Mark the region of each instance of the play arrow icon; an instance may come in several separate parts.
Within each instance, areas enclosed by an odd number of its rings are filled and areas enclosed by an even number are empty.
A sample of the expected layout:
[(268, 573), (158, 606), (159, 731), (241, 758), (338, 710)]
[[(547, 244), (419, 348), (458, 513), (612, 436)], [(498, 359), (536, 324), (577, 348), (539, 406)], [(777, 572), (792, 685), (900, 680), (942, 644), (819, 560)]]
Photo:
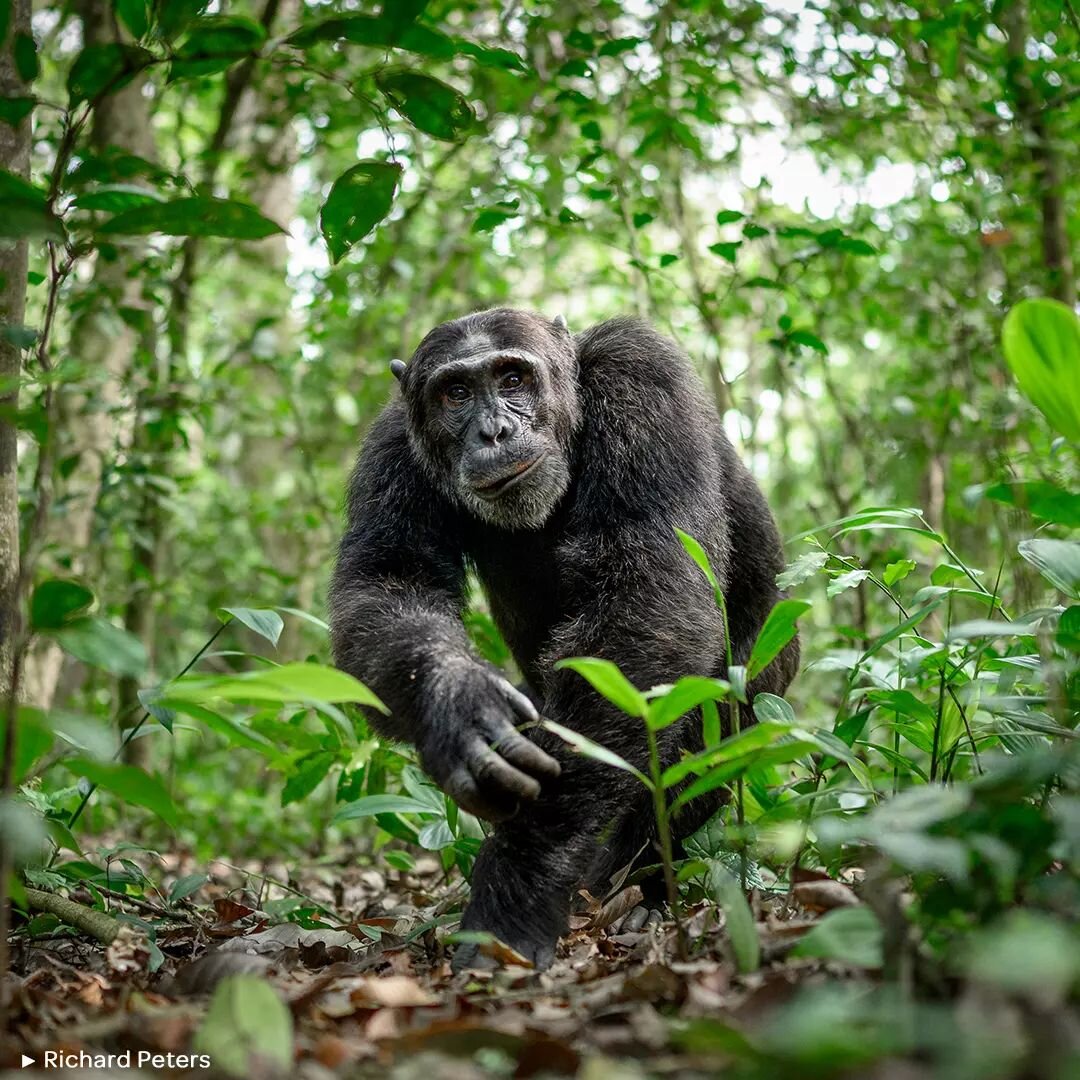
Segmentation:
[(24, 1054), (21, 1057), (21, 1066), (25, 1068), (25, 1067), (35, 1064), (35, 1059)]

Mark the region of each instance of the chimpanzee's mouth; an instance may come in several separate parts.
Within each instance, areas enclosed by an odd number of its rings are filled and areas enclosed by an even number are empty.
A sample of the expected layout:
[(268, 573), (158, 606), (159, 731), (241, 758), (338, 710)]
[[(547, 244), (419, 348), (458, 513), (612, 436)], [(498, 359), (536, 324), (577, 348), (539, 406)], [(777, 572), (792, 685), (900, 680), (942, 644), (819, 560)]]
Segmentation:
[(486, 500), (491, 500), (497, 498), (532, 472), (546, 458), (546, 453), (542, 453), (532, 460), (516, 463), (511, 471), (492, 481), (479, 485), (474, 486), (473, 491), (480, 497)]

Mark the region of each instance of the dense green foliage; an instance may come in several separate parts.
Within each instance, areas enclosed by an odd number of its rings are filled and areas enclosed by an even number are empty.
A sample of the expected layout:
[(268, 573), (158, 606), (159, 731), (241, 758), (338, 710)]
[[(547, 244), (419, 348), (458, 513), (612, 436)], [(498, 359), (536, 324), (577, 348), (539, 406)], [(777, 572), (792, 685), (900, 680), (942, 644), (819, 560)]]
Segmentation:
[[(374, 739), (353, 703), (380, 704), (354, 680), (330, 669), (322, 614), (344, 483), (357, 443), (393, 388), (387, 365), (441, 320), (497, 303), (565, 314), (572, 329), (629, 310), (648, 317), (693, 355), (735, 442), (766, 488), (789, 546), (788, 601), (775, 611), (746, 672), (635, 689), (610, 666), (574, 661), (583, 676), (650, 731), (703, 704), (707, 751), (647, 777), (666, 834), (665, 790), (690, 778), (689, 793), (729, 786), (733, 801), (676, 865), (662, 844), (674, 908), (708, 897), (725, 911), (739, 969), (761, 963), (746, 886), (783, 893), (805, 871), (865, 871), (864, 909), (839, 908), (800, 942), (802, 953), (884, 971), (880, 995), (819, 994), (751, 1044), (711, 1019), (680, 1030), (686, 1049), (735, 1057), (751, 1074), (861, 1068), (892, 1053), (926, 1053), (955, 1076), (1011, 1075), (1032, 1048), (1002, 1032), (957, 1040), (947, 987), (958, 978), (1042, 1010), (1060, 1008), (1080, 986), (1080, 666), (1080, 343), (1072, 256), (1077, 237), (1080, 23), (1070, 0), (970, 0), (913, 4), (775, 0), (490, 4), (475, 0), (363, 5), (130, 0), (41, 5), (27, 27), (24, 5), (0, 0), (0, 246), (29, 245), (29, 273), (1, 279), (3, 426), (17, 433), (17, 511), (21, 562), (0, 542), (8, 696), (3, 833), (13, 894), (80, 883), (142, 893), (146, 875), (117, 845), (191, 848), (199, 859), (302, 858), (334, 851), (406, 871), (423, 848), (466, 876), (483, 832), (423, 779), (407, 750)], [(783, 645), (799, 620), (805, 669), (786, 699), (758, 696), (758, 725), (721, 741), (717, 713)], [(499, 664), (509, 659), (478, 589), (465, 618), (479, 650)], [(317, 922), (318, 909), (298, 898), (277, 914)]]

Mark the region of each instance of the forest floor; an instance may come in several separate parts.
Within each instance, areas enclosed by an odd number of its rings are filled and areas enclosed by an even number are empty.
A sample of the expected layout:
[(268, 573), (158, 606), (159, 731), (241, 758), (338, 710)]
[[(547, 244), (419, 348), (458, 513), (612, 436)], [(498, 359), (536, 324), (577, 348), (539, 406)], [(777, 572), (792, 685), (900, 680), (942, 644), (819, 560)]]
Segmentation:
[[(217, 1074), (240, 1076), (447, 1078), (572, 1075), (592, 1080), (647, 1077), (840, 1075), (894, 1079), (936, 1075), (868, 1046), (866, 1057), (825, 1030), (802, 1034), (821, 1046), (793, 1046), (788, 1069), (776, 1020), (801, 992), (827, 985), (873, 994), (878, 973), (789, 953), (823, 911), (859, 903), (849, 885), (809, 875), (790, 895), (753, 895), (761, 966), (750, 974), (739, 974), (721, 912), (705, 902), (684, 912), (690, 959), (679, 960), (671, 921), (628, 930), (620, 924), (640, 894), (633, 885), (604, 905), (585, 895), (551, 970), (537, 974), (505, 954), (495, 972), (451, 974), (446, 937), (461, 907), (462, 886), (447, 884), (433, 858), (422, 858), (411, 873), (321, 866), (293, 873), (288, 891), (262, 875), (288, 877), (283, 867), (210, 865), (210, 880), (191, 897), (169, 904), (170, 884), (201, 869), (174, 857), (159, 890), (130, 901), (105, 895), (110, 913), (121, 918), (121, 934), (108, 946), (58, 925), (15, 946), (7, 990), (10, 1040), (1, 1065), (14, 1069), (25, 1053), (41, 1067), (49, 1053), (132, 1056), (92, 1060), (95, 1076), (149, 1075), (210, 1075), (173, 1055), (207, 1053)], [(327, 915), (308, 917), (308, 926), (272, 920), (262, 909), (269, 901), (302, 895)], [(153, 924), (161, 954), (153, 966), (140, 920)], [(332, 913), (358, 912), (346, 922)]]

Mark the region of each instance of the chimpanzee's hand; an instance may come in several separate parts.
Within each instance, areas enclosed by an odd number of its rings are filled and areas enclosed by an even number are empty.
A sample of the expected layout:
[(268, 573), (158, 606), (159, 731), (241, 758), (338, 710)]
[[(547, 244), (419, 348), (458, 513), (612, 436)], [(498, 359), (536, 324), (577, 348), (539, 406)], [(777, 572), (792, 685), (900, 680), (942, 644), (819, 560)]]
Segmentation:
[(532, 702), (495, 671), (471, 662), (470, 666), (441, 671), (429, 686), (424, 732), (417, 742), (420, 761), (426, 773), (467, 812), (491, 821), (505, 820), (516, 812), (521, 799), (535, 799), (541, 792), (541, 781), (556, 778), (561, 770), (558, 762), (517, 730), (515, 725), (539, 720), (539, 716)]

